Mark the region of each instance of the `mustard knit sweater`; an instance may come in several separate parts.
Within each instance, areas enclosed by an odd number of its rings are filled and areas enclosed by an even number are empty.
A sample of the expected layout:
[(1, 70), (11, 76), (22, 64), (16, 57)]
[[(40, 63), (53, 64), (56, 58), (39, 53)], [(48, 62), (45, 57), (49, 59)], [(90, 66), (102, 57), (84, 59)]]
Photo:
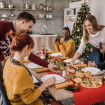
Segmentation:
[(59, 45), (55, 44), (55, 48), (56, 52), (61, 52), (65, 57), (69, 57), (72, 58), (74, 56), (75, 52), (75, 44), (74, 40), (70, 38), (70, 40), (66, 43), (63, 39), (62, 37), (60, 40), (61, 45), (57, 46)]
[(11, 104), (14, 105), (26, 105), (24, 104), (31, 105), (43, 105), (42, 101), (38, 98), (41, 96), (41, 92), (38, 88), (36, 89), (35, 89), (32, 78), (31, 77), (29, 73), (24, 66), (22, 66), (16, 65), (11, 63), (10, 59), (8, 59), (5, 65), (3, 72), (3, 80), (6, 91), (8, 98), (9, 99)]

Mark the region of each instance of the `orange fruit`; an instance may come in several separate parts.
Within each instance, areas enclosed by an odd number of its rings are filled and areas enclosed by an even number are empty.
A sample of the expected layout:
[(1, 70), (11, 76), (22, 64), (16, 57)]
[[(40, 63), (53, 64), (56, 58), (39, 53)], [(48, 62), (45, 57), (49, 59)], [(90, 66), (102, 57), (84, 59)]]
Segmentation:
[(64, 67), (60, 67), (60, 70), (63, 71), (64, 69)]

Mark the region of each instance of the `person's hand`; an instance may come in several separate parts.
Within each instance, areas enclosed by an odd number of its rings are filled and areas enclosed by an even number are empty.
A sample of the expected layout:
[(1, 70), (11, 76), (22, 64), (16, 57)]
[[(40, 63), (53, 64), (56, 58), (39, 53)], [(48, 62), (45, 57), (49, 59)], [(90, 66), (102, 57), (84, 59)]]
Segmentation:
[(103, 49), (100, 50), (101, 53), (105, 53), (105, 50)]
[(47, 79), (39, 88), (42, 93), (47, 87), (52, 85), (56, 82), (56, 78), (54, 77), (50, 77), (52, 78)]
[(59, 42), (58, 42), (54, 42), (58, 45), (62, 44)]
[(74, 64), (72, 60), (70, 61), (70, 65), (73, 65)]
[(58, 37), (56, 37), (55, 42), (58, 42)]
[(48, 64), (48, 67), (50, 70), (55, 72), (57, 68), (57, 66), (52, 64)]
[(88, 62), (88, 66), (91, 67), (97, 67), (97, 66), (93, 60), (93, 62), (89, 61)]
[(105, 45), (103, 45), (101, 50), (100, 51), (101, 53), (105, 53)]
[(58, 38), (59, 37), (56, 37), (55, 44), (60, 45), (61, 44)]
[(12, 55), (10, 56), (6, 56), (3, 61), (6, 62), (7, 60), (8, 59), (12, 57)]
[(47, 87), (52, 85), (56, 82), (56, 78), (54, 77), (52, 77), (48, 79), (41, 85), (46, 88)]

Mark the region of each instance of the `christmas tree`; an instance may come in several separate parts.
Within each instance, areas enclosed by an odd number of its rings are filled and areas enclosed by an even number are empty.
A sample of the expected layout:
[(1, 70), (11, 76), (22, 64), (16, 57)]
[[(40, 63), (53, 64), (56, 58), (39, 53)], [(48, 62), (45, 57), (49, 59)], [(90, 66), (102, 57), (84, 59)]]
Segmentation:
[[(77, 15), (76, 21), (73, 26), (72, 35), (71, 33), (73, 40), (74, 38), (76, 48), (78, 48), (80, 44), (83, 33), (83, 23), (86, 17), (90, 15), (90, 11), (89, 13), (90, 10), (86, 2), (84, 2), (81, 7)], [(88, 57), (89, 57), (90, 52), (91, 54), (90, 48), (91, 50), (91, 45), (89, 44), (87, 44), (86, 47), (83, 52), (81, 56), (82, 59), (86, 62)]]

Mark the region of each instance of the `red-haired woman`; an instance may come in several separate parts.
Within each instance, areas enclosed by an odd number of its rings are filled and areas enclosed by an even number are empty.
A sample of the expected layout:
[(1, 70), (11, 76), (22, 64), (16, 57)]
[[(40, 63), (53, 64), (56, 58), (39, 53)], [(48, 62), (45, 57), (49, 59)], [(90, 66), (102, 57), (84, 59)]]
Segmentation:
[(36, 88), (35, 87), (32, 79), (31, 74), (28, 70), (23, 64), (22, 62), (25, 56), (27, 56), (31, 53), (34, 46), (34, 42), (32, 38), (28, 35), (25, 33), (18, 34), (16, 33), (10, 33), (14, 35), (14, 38), (12, 42), (11, 47), (12, 51), (14, 51), (14, 54), (13, 58), (9, 58), (6, 62), (5, 67), (4, 65), (3, 76), (3, 81), (7, 94), (9, 100), (12, 105), (22, 105), (26, 104), (33, 105), (43, 105), (42, 101), (38, 98), (42, 95), (41, 94), (45, 89), (47, 87), (54, 84), (55, 82), (55, 77), (50, 78), (43, 83), (40, 87)]

